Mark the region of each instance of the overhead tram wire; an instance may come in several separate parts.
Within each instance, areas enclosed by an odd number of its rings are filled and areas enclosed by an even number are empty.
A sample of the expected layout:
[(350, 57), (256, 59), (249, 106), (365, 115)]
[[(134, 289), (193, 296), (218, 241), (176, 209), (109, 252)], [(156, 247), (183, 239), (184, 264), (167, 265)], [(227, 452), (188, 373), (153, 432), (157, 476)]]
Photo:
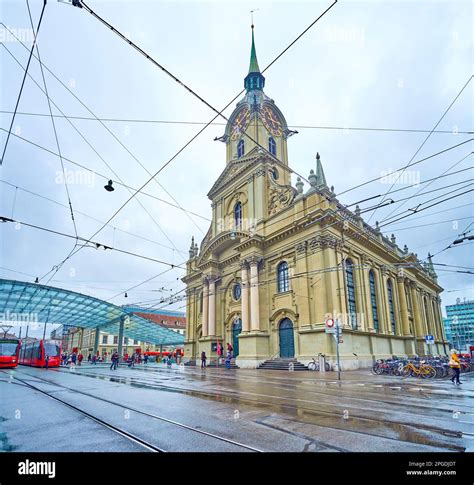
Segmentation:
[[(60, 145), (55, 122), (52, 111), (51, 105), (51, 101), (49, 95), (46, 81), (40, 55), (38, 44), (39, 43), (35, 42), (36, 51), (38, 60), (40, 65), (40, 69), (44, 86), (44, 91), (47, 100), (49, 112), (54, 134), (56, 145), (58, 152), (60, 160), (64, 183), (65, 188), (66, 192), (72, 221), (76, 238), (78, 234), (72, 203), (67, 181)], [(37, 34), (34, 27), (33, 21), (29, 4), (29, 0), (26, 0), (27, 7), (31, 26), (33, 34), (36, 40)], [(25, 70), (25, 75), (27, 74), (27, 70)]]
[[(69, 115), (52, 115), (56, 118), (66, 118), (85, 121), (120, 122), (129, 123), (184, 125), (205, 125), (207, 122), (177, 120), (163, 120), (141, 119), (118, 118), (102, 117), (92, 117)], [(288, 128), (305, 129), (312, 129), (350, 131), (363, 131), (374, 132), (429, 133), (431, 130), (419, 129), (411, 129), (375, 127), (354, 127), (332, 126), (320, 126), (295, 124), (289, 123)], [(22, 112), (16, 111), (17, 116), (47, 117), (50, 115), (42, 113)], [(435, 130), (432, 134), (454, 134), (452, 130)], [(474, 134), (474, 131), (465, 131), (461, 130), (454, 133), (459, 134)], [(210, 126), (226, 126), (227, 123), (219, 122), (214, 122)], [(14, 111), (0, 110), (0, 113), (8, 114), (12, 114)], [(249, 126), (254, 126), (250, 121)], [(47, 69), (46, 65), (42, 65)], [(0, 21), (0, 25), (3, 25)]]
[[(426, 193), (425, 189), (430, 185), (441, 178), (443, 178), (447, 172), (461, 163), (466, 159), (471, 156), (474, 152), (471, 152), (462, 158), (452, 165), (441, 174), (430, 181), (426, 187), (422, 188), (421, 188), (413, 195), (415, 196), (421, 193)], [(385, 218), (380, 221), (382, 223), (391, 218), (390, 216), (400, 209), (400, 206), (399, 206), (389, 213)], [(472, 167), (468, 167), (468, 169), (472, 169), (474, 167), (470, 166)], [(405, 201), (401, 206), (405, 205)]]
[[(16, 189), (32, 195), (63, 207), (68, 209), (68, 206), (53, 199), (42, 195), (24, 188), (20, 187), (5, 180), (0, 180), (0, 182), (5, 184)], [(158, 242), (135, 233), (130, 232), (111, 225), (109, 224), (108, 226), (115, 230), (137, 238), (157, 245), (170, 250), (175, 250), (171, 247)], [(75, 213), (83, 216), (100, 223), (105, 223), (103, 221), (83, 212), (75, 210)], [(180, 253), (185, 254), (185, 251), (179, 251)]]
[[(195, 212), (180, 207), (170, 202), (155, 196), (149, 193), (142, 191), (141, 194), (154, 199), (160, 202), (164, 203), (180, 210), (188, 212), (208, 222), (212, 222), (210, 219)], [(77, 166), (89, 172), (106, 180), (110, 180), (110, 177), (93, 170), (86, 166), (74, 161), (71, 159), (63, 156), (63, 160), (67, 162)], [(12, 136), (17, 138), (22, 141), (38, 148), (54, 156), (59, 157), (57, 153), (45, 147), (14, 133), (12, 133)], [(138, 189), (123, 183), (119, 181), (114, 181), (115, 184), (122, 186), (133, 191), (137, 191)], [(8, 132), (7, 130), (0, 127), (0, 131)]]
[[(118, 174), (94, 147), (78, 128), (69, 120), (67, 120), (73, 128), (99, 158), (122, 184), (125, 185), (121, 178)], [(156, 220), (137, 197), (137, 202), (149, 217), (156, 226), (162, 233), (174, 248), (179, 252), (179, 250), (175, 245), (173, 241), (166, 233), (161, 227)], [(6, 46), (2, 43), (1, 45), (5, 48), (10, 55), (19, 65), (23, 69), (25, 69), (20, 62)], [(45, 93), (39, 84), (33, 77), (29, 72), (28, 75), (30, 78), (43, 93)], [(50, 98), (49, 98), (51, 102), (59, 112), (63, 113), (57, 104)], [(50, 273), (48, 272), (40, 278), (40, 281), (47, 275)], [(63, 263), (59, 263), (58, 268), (61, 267)]]
[[(79, 0), (75, 6), (86, 9), (89, 13), (124, 41), (136, 50), (147, 59), (195, 97), (217, 114), (211, 121), (204, 126), (204, 128), (197, 133), (196, 137), (208, 127), (219, 116), (228, 122), (229, 120), (223, 113), (245, 90), (241, 90), (237, 96), (220, 111), (209, 103), (203, 97), (199, 95), (187, 85), (168, 70), (136, 44), (115, 28), (91, 9), (83, 0)], [(274, 155), (270, 153), (268, 149), (263, 146), (246, 132), (242, 133), (262, 150), (268, 154), (282, 169), (300, 176), (305, 182), (310, 183), (305, 177), (286, 165)], [(338, 2), (334, 0), (333, 4), (330, 6), (317, 18), (291, 43), (261, 72), (264, 72), (274, 63), (321, 18)], [(177, 155), (177, 154), (158, 170), (152, 178), (156, 177)], [(194, 138), (187, 143), (193, 142)]]
[[(168, 161), (163, 164), (153, 176), (146, 182), (123, 204), (115, 211), (109, 219), (106, 224), (110, 223), (123, 208), (145, 188), (150, 182), (153, 177), (155, 177), (178, 157), (194, 140), (200, 136), (213, 121), (219, 116), (221, 116), (221, 112), (219, 112), (202, 128), (177, 151)], [(318, 17), (281, 52), (262, 72), (264, 72), (272, 65), (313, 26), (338, 2), (334, 0), (334, 3), (329, 7)], [(221, 111), (226, 109), (242, 94), (244, 90), (241, 90)], [(61, 266), (66, 261), (79, 252), (83, 248), (77, 248), (74, 252), (61, 262)], [(90, 238), (91, 239), (97, 235), (106, 226), (104, 225), (93, 234)], [(81, 5), (85, 5), (82, 1)], [(286, 169), (289, 168), (285, 166)]]
[[(108, 132), (126, 151), (145, 171), (150, 177), (152, 174), (146, 167), (121, 141), (109, 128), (104, 122), (100, 120), (90, 108), (50, 69), (42, 63), (38, 53), (38, 57), (35, 57), (39, 63), (43, 72), (43, 66), (62, 86), (99, 122)], [(179, 203), (173, 195), (156, 179), (154, 179), (155, 183), (182, 209)], [(190, 220), (200, 232), (204, 234), (203, 230), (199, 227), (186, 211), (184, 211)], [(27, 46), (5, 26), (21, 45), (27, 49)], [(68, 118), (63, 112), (61, 117), (68, 119)]]
[[(398, 175), (396, 179), (392, 184), (384, 196), (385, 197), (381, 200), (385, 200), (385, 198), (391, 191), (396, 182), (409, 166), (411, 166), (414, 159), (420, 151), (431, 136), (434, 131), (441, 122), (460, 96), (471, 81), (474, 75), (471, 75), (467, 82), (464, 85), (451, 103), (437, 122), (433, 128), (416, 151), (408, 163)], [(375, 211), (368, 220), (370, 223), (371, 218), (375, 215)]]
[[(463, 145), (473, 140), (474, 139), (469, 139), (428, 156), (413, 163), (412, 165), (418, 164)], [(16, 137), (21, 140), (34, 146), (55, 156), (60, 156), (53, 151), (27, 139), (13, 133), (12, 136)], [(68, 162), (107, 180), (107, 176), (91, 169), (66, 157), (62, 158)], [(351, 192), (351, 191), (379, 180), (386, 176), (383, 175), (369, 180), (337, 194), (339, 196)], [(382, 197), (382, 194), (378, 194), (355, 202), (344, 206), (346, 208), (359, 204), (363, 202), (377, 198)], [(169, 202), (143, 191), (141, 193), (177, 208), (180, 208), (169, 203)], [(321, 204), (321, 201), (293, 214), (295, 215), (315, 207)], [(210, 222), (210, 219), (199, 214), (188, 210), (198, 217)], [(134, 191), (139, 191), (136, 188), (117, 182), (116, 183)], [(407, 189), (406, 187), (392, 192), (393, 193)], [(7, 130), (0, 127), (0, 130), (5, 131)], [(266, 227), (276, 223), (276, 222), (267, 225)]]
[(101, 247), (105, 250), (110, 250), (140, 258), (165, 265), (170, 266), (171, 269), (177, 268), (186, 269), (179, 264), (179, 265), (160, 260), (117, 248), (79, 236), (76, 236), (44, 227), (5, 217), (0, 215), (0, 223), (18, 223), (23, 226), (28, 227), (71, 239), (76, 239), (84, 244), (80, 248), (86, 247), (96, 249), (100, 249)]
[(2, 155), (0, 159), (0, 166), (3, 165), (5, 155), (15, 119), (16, 114), (20, 101), (26, 79), (28, 71), (29, 66), (32, 58), (37, 39), (37, 34), (39, 31), (42, 21), (47, 2), (47, 0), (42, 0), (44, 1), (36, 31), (33, 28), (33, 33), (34, 39), (31, 48), (26, 67), (25, 71), (16, 103), (14, 112), (8, 132)]

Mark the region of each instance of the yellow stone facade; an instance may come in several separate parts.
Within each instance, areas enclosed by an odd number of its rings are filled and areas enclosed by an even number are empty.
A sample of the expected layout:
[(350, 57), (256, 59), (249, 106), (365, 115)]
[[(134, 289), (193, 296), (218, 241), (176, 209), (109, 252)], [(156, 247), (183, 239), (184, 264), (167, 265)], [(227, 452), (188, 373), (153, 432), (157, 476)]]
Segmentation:
[[(445, 354), (445, 340), (439, 296), (441, 290), (432, 265), (421, 264), (415, 255), (397, 245), (394, 237), (389, 239), (365, 223), (358, 208), (353, 212), (343, 206), (326, 183), (319, 154), (309, 177), (310, 186), (306, 191), (300, 178), (292, 188), (288, 161), (287, 140), (294, 132), (289, 130), (283, 114), (263, 91), (264, 79), (258, 69), (253, 41), (252, 54), (255, 58), (245, 82), (247, 92), (235, 109), (220, 140), (226, 144), (226, 167), (208, 194), (212, 204), (212, 223), (199, 249), (193, 240), (184, 281), (187, 287), (187, 325), (185, 347), (186, 360), (199, 360), (203, 350), (211, 360), (216, 358), (215, 343), (229, 343), (238, 348), (237, 364), (241, 367), (256, 367), (266, 360), (278, 357), (283, 351), (288, 358), (288, 338), (293, 339), (294, 357), (304, 364), (321, 352), (335, 363), (336, 346), (334, 337), (324, 331), (327, 318), (340, 319), (343, 325), (343, 341), (340, 345), (341, 368), (346, 369), (371, 366), (374, 359), (417, 354)], [(435, 345), (425, 344), (425, 335), (435, 336)], [(287, 264), (287, 278), (278, 272)], [(282, 330), (282, 321), (293, 329)]]

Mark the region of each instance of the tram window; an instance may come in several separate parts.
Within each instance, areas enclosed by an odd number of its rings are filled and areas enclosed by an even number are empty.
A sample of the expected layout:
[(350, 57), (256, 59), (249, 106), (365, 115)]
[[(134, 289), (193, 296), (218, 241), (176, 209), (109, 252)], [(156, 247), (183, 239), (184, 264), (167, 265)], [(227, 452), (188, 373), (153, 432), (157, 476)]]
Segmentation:
[(16, 354), (18, 344), (15, 342), (0, 342), (0, 355), (3, 356), (15, 356)]
[(49, 356), (59, 356), (59, 346), (55, 344), (50, 342), (51, 343), (46, 343), (44, 344), (45, 350), (45, 354)]
[(27, 358), (30, 359), (31, 359), (33, 352), (33, 345), (31, 345), (27, 347)]
[(42, 350), (39, 342), (38, 342), (34, 344), (33, 356), (34, 354), (35, 358), (40, 359), (42, 358)]

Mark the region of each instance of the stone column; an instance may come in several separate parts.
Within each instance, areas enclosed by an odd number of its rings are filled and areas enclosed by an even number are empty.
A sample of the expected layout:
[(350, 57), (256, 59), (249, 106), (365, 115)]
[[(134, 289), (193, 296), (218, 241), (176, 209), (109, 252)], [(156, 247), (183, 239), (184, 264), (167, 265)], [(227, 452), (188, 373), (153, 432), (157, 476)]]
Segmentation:
[(414, 282), (410, 287), (412, 298), (412, 305), (413, 317), (415, 329), (415, 333), (417, 337), (424, 337), (422, 321), (420, 313), (420, 310), (418, 302), (418, 294), (417, 287)]
[(250, 329), (249, 301), (249, 292), (248, 269), (248, 264), (245, 260), (241, 264), (241, 277), (242, 283), (241, 292), (241, 296), (242, 312), (241, 310), (242, 318), (242, 331), (247, 333)]
[(397, 279), (398, 294), (400, 306), (400, 314), (402, 326), (402, 335), (410, 335), (409, 321), (408, 314), (408, 310), (403, 276), (398, 276)]
[(208, 281), (207, 277), (203, 279), (203, 297), (202, 320), (202, 337), (208, 337), (208, 332), (209, 300), (209, 292)]
[(258, 267), (259, 259), (253, 258), (250, 262), (250, 326), (252, 331), (260, 331), (259, 312), (259, 292)]
[(208, 293), (209, 307), (209, 312), (208, 332), (209, 336), (216, 336), (216, 284), (215, 286), (216, 278), (212, 276), (209, 281), (209, 289)]
[[(362, 299), (364, 304), (363, 308), (365, 309), (364, 314), (362, 330), (372, 332), (374, 332), (374, 328), (373, 313), (371, 297), (370, 284), (369, 273), (371, 269), (368, 261), (365, 257), (361, 257), (361, 265), (360, 269), (361, 281), (360, 289), (362, 290)], [(379, 318), (379, 327), (380, 325), (380, 316)], [(376, 292), (376, 298), (377, 296), (377, 290)], [(377, 308), (379, 314), (379, 309)]]

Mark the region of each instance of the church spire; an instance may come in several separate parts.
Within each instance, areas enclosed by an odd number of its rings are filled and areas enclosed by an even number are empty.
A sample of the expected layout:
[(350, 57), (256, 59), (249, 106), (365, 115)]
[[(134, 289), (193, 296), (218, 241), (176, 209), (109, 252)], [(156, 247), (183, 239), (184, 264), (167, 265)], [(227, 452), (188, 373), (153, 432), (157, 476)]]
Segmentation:
[(254, 27), (253, 22), (251, 26), (252, 32), (252, 38), (251, 51), (249, 71), (247, 76), (245, 77), (244, 84), (247, 92), (255, 89), (262, 90), (264, 86), (265, 82), (264, 76), (260, 73), (260, 69), (258, 63), (255, 45), (254, 34)]
[(327, 185), (324, 172), (321, 161), (320, 160), (320, 156), (318, 152), (316, 155), (316, 186), (319, 187), (327, 187)]

